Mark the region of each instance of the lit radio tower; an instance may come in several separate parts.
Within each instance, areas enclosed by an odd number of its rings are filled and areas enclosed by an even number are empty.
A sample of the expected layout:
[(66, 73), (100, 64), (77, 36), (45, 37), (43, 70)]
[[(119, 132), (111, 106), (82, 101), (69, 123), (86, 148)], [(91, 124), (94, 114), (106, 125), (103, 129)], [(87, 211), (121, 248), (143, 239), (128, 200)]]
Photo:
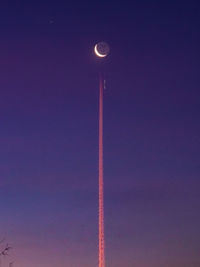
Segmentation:
[[(104, 188), (103, 169), (103, 96), (104, 84), (104, 80), (101, 73), (99, 75), (99, 267), (105, 267), (105, 249), (104, 228)], [(109, 53), (109, 47), (105, 42), (101, 42), (97, 44), (96, 43), (94, 50), (97, 56), (102, 58), (106, 57)]]

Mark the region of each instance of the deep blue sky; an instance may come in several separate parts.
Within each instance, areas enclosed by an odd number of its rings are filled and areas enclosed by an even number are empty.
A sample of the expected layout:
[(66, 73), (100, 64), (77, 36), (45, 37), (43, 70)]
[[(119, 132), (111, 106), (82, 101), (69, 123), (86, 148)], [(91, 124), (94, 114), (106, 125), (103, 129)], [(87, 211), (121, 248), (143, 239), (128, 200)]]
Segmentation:
[(0, 31), (1, 35), (0, 48), (0, 127), (0, 236), (4, 237), (15, 247), (8, 260), (15, 259), (15, 267), (97, 267), (98, 171), (98, 77), (99, 63), (93, 53), (93, 47), (96, 42), (104, 40), (110, 44), (111, 53), (103, 67), (107, 86), (104, 96), (104, 141), (105, 187), (106, 257), (107, 267), (200, 267), (200, 212), (200, 166), (199, 162), (200, 146), (200, 126), (199, 122), (200, 112), (200, 51), (200, 10), (198, 1), (132, 1), (132, 3), (108, 1), (91, 2), (43, 1), (34, 0), (0, 4)]

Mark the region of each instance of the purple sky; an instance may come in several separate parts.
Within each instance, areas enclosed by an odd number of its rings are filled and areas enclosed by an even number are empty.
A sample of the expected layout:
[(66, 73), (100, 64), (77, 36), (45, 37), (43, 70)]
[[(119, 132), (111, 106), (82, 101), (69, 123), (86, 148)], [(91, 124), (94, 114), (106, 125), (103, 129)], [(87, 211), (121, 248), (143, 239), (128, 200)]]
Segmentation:
[(0, 4), (1, 59), (0, 64), (0, 121), (1, 125), (0, 138), (0, 237), (5, 238), (14, 248), (6, 262), (15, 261), (14, 267), (96, 267), (98, 262), (98, 105), (98, 75), (99, 63), (93, 54), (93, 44), (104, 39), (110, 44), (111, 53), (104, 67), (107, 89), (104, 93), (104, 140), (105, 198), (106, 267), (200, 267), (200, 166), (199, 162), (200, 146), (200, 89), (200, 57), (199, 50), (200, 44), (199, 19), (200, 9), (198, 1), (152, 1), (136, 0), (130, 4), (104, 1), (87, 3), (79, 2), (72, 4), (62, 0), (43, 1), (32, 0), (9, 4)]

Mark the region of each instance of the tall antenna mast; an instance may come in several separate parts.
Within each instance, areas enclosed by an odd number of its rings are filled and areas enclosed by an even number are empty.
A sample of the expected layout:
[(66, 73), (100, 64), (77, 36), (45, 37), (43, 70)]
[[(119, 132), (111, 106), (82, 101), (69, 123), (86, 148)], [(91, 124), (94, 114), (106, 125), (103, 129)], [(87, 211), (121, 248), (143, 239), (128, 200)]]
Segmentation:
[[(104, 80), (101, 73), (99, 75), (99, 267), (105, 267), (105, 249), (104, 228), (104, 186), (103, 167), (103, 96), (104, 84)], [(94, 50), (97, 56), (101, 58), (102, 58), (106, 57), (109, 53), (109, 47), (106, 42), (101, 42), (96, 44)]]
[(101, 73), (99, 76), (100, 81), (99, 84), (99, 267), (105, 267), (105, 249), (104, 230), (104, 189), (103, 170), (103, 79)]

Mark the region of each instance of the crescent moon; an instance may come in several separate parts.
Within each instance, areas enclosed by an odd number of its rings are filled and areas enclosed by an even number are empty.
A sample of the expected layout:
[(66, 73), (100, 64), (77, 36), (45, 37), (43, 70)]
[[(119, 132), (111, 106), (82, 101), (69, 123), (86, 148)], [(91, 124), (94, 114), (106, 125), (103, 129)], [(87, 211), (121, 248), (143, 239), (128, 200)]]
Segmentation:
[(97, 45), (96, 43), (94, 50), (97, 56), (102, 57), (106, 57), (106, 55), (104, 54), (99, 53), (97, 49)]

